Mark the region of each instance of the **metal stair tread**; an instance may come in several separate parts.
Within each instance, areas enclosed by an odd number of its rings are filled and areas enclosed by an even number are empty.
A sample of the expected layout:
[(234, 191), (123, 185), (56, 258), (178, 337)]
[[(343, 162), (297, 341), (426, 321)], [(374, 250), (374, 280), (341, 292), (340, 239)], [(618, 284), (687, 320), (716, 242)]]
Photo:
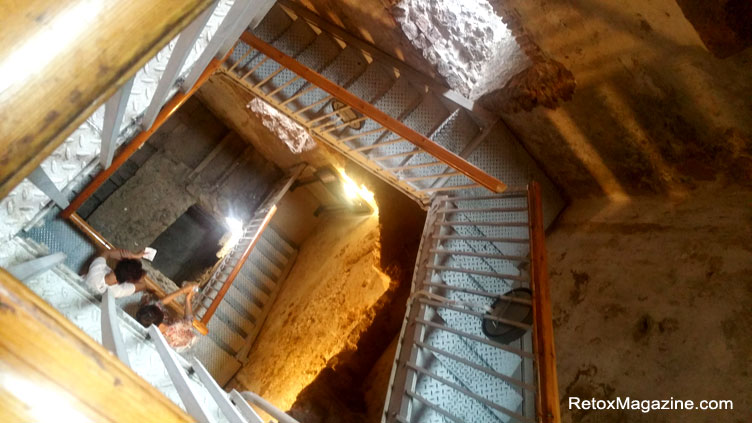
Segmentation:
[[(445, 410), (456, 417), (473, 416), (473, 423), (498, 423), (502, 421), (496, 414), (487, 407), (474, 400), (426, 375), (420, 375), (416, 384), (415, 391), (430, 402)], [(458, 385), (462, 386), (462, 382), (456, 379), (454, 375), (438, 360), (432, 360), (427, 369), (433, 373)], [(441, 417), (440, 421), (446, 421)]]
[(370, 103), (378, 100), (377, 96), (389, 90), (397, 80), (385, 72), (381, 67), (371, 63), (367, 67), (364, 73), (359, 76), (348, 88), (348, 91), (360, 98)]
[(284, 269), (289, 257), (279, 250), (278, 250), (263, 234), (254, 248), (259, 251), (279, 269)]
[(325, 68), (339, 55), (342, 50), (341, 46), (330, 36), (325, 33), (320, 33), (310, 45), (296, 56), (297, 61), (318, 72)]
[(343, 86), (355, 80), (364, 73), (369, 63), (360, 50), (347, 45), (340, 53), (327, 67), (320, 72), (325, 78), (341, 86)]
[(257, 27), (253, 30), (255, 35), (267, 42), (271, 42), (289, 29), (294, 22), (294, 20), (278, 5), (274, 5), (269, 11), (265, 17), (261, 21)]
[[(34, 277), (25, 283), (29, 288), (59, 311), (68, 319), (96, 341), (101, 343), (101, 310), (97, 299), (83, 287), (81, 278), (61, 264), (56, 268)], [(158, 389), (177, 405), (183, 408), (182, 403), (164, 368), (152, 343), (145, 340), (143, 331), (139, 330), (140, 326), (128, 315), (119, 310), (117, 322), (125, 328), (122, 332), (133, 370), (153, 386)], [(4, 244), (2, 250), (4, 254), (0, 261), (4, 267), (13, 263), (33, 259), (41, 253), (41, 246), (19, 238), (14, 238)], [(200, 398), (217, 422), (226, 421), (217, 414), (218, 410), (202, 386), (190, 378), (202, 394)], [(179, 360), (185, 365), (185, 360)]]
[(289, 258), (296, 253), (297, 249), (274, 228), (274, 223), (268, 225), (266, 230), (264, 231), (264, 235), (271, 244), (275, 246), (285, 257)]
[(236, 333), (220, 319), (213, 316), (209, 321), (207, 326), (209, 330), (208, 336), (212, 341), (229, 355), (234, 356), (242, 345), (242, 338)]
[(306, 49), (309, 45), (315, 41), (317, 34), (312, 30), (310, 26), (300, 19), (297, 19), (287, 28), (281, 36), (274, 41), (274, 47), (289, 56), (294, 57)]
[(282, 274), (282, 269), (276, 267), (263, 255), (253, 251), (243, 267), (243, 271), (248, 271), (257, 281), (262, 283), (269, 291), (269, 294), (275, 288), (277, 278)]
[(243, 321), (242, 317), (233, 312), (234, 311), (232, 307), (227, 305), (223, 300), (218, 307), (213, 317), (218, 319), (222, 321), (225, 325), (241, 338), (247, 337), (247, 332), (237, 323), (238, 321), (242, 323)]
[(229, 297), (230, 290), (224, 300), (219, 304), (218, 311), (223, 313), (228, 318), (242, 331), (241, 336), (245, 337), (252, 329), (255, 325), (255, 319), (245, 308), (241, 308), (241, 310), (237, 310), (235, 306), (239, 306), (234, 297)]
[[(243, 301), (239, 304), (248, 304), (260, 309), (266, 304), (270, 297), (253, 279), (241, 274), (239, 274), (232, 286), (231, 292), (233, 289), (238, 292), (231, 294), (232, 297), (243, 298), (249, 301)], [(247, 311), (252, 316), (256, 317), (256, 313), (253, 309), (244, 306), (243, 309)]]

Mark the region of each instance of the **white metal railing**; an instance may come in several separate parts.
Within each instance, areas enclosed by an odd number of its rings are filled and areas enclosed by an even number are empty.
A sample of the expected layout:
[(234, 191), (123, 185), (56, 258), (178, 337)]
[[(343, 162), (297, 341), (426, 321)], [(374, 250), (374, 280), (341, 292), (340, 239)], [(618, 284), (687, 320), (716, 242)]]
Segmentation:
[[(192, 358), (188, 365), (167, 343), (157, 326), (150, 326), (147, 331), (149, 339), (153, 342), (159, 356), (175, 388), (186, 411), (199, 422), (212, 423), (228, 422), (233, 423), (263, 423), (257, 412), (235, 391), (228, 393), (221, 388), (198, 359)], [(102, 344), (129, 367), (131, 366), (124, 340), (121, 333), (117, 307), (109, 290), (102, 298)], [(295, 420), (266, 401), (252, 393), (244, 393), (244, 396), (253, 398), (252, 404), (276, 418), (282, 423), (297, 423)], [(207, 403), (200, 398), (208, 396), (214, 401), (223, 418), (219, 418), (207, 408)], [(190, 372), (195, 374), (193, 381)], [(206, 392), (198, 392), (202, 389)]]
[(532, 201), (541, 194), (534, 182), (528, 190), (510, 191), (502, 194), (472, 197), (437, 197), (429, 210), (414, 274), (412, 291), (391, 378), (382, 421), (410, 423), (430, 420), (428, 414), (457, 423), (516, 422), (558, 422), (558, 408), (547, 405), (553, 398), (558, 404), (558, 392), (543, 380), (551, 380), (550, 368), (555, 370), (550, 314), (540, 300), (547, 297), (548, 288), (541, 265), (530, 252), (541, 250), (535, 222), (540, 218), (540, 202)]
[[(101, 131), (101, 145), (99, 161), (103, 171), (68, 205), (66, 197), (54, 186), (41, 177), (30, 180), (64, 210), (62, 214), (66, 219), (113, 174), (164, 122), (214, 71), (243, 31), (256, 26), (274, 4), (274, 0), (215, 0), (210, 7), (190, 23), (175, 39), (166, 64), (162, 65), (159, 59), (167, 50), (160, 51), (143, 69), (145, 75), (138, 79), (152, 81), (149, 86), (136, 87), (132, 78), (124, 85), (105, 103)], [(120, 155), (114, 156), (118, 141), (124, 137), (129, 143)], [(139, 132), (134, 125), (128, 126), (122, 133), (124, 117), (129, 114), (134, 122), (139, 122)], [(134, 114), (130, 108), (125, 112), (132, 96), (138, 96), (139, 105)], [(197, 57), (189, 67), (188, 61), (194, 51)], [(221, 9), (221, 13), (213, 16), (214, 12)], [(155, 71), (146, 73), (152, 66)]]
[(282, 411), (266, 400), (253, 392), (245, 391), (239, 395), (249, 403), (255, 405), (275, 419), (280, 423), (301, 423)]
[[(426, 99), (433, 98), (436, 105), (448, 100), (427, 86), (426, 91), (408, 105), (395, 118), (372, 105), (392, 88), (392, 84), (370, 99), (362, 99), (347, 91), (348, 83), (339, 86), (246, 31), (236, 49), (240, 52), (229, 59), (222, 70), (242, 84), (250, 91), (308, 130), (313, 136), (357, 162), (422, 204), (427, 204), (433, 196), (448, 192), (478, 188), (485, 188), (493, 192), (502, 192), (506, 186), (500, 181), (432, 140), (462, 107), (454, 102), (448, 115), (436, 122), (432, 128), (419, 132), (401, 122), (415, 112)], [(487, 124), (475, 139), (466, 140), (467, 147), (475, 146), (488, 135), (493, 122), (483, 121)]]

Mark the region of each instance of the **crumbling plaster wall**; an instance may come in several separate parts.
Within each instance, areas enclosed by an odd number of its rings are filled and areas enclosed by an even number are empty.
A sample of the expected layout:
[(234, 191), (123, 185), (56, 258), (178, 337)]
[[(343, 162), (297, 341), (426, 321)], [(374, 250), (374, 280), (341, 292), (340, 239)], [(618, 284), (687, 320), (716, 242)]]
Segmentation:
[(265, 126), (262, 119), (245, 106), (255, 97), (228, 76), (220, 73), (213, 76), (205, 83), (197, 93), (197, 96), (205, 106), (226, 125), (248, 142), (268, 160), (282, 169), (288, 169), (300, 163), (305, 162), (317, 167), (329, 163), (328, 157), (324, 156), (320, 147), (297, 154), (292, 152), (276, 135)]
[(506, 81), (531, 64), (520, 49), (508, 28), (494, 12), (490, 4), (484, 0), (468, 2), (457, 2), (450, 0), (429, 1), (421, 0), (402, 0), (390, 9), (406, 36), (422, 53), (425, 59), (434, 66), (450, 87), (470, 98), (483, 94), (485, 76), (497, 59), (506, 66), (493, 68), (494, 78)]

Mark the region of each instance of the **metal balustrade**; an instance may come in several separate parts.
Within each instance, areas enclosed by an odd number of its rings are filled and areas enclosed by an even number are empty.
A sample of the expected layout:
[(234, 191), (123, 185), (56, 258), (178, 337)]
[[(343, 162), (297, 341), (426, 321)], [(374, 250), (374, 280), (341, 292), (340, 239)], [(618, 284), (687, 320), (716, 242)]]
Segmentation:
[[(432, 140), (461, 107), (456, 105), (449, 115), (423, 133), (404, 124), (402, 120), (414, 112), (425, 98), (438, 96), (429, 90), (394, 117), (372, 105), (377, 99), (364, 100), (349, 92), (346, 86), (362, 73), (338, 85), (247, 31), (241, 35), (241, 41), (220, 70), (238, 81), (251, 92), (306, 128), (314, 137), (357, 162), (423, 205), (428, 205), (431, 197), (443, 193), (484, 187), (493, 192), (503, 192), (506, 185), (456, 154)], [(471, 140), (468, 145), (477, 145), (477, 140)], [(480, 137), (486, 136), (489, 132), (481, 131)], [(384, 90), (378, 96), (384, 96), (388, 90)]]
[(446, 420), (459, 423), (528, 422), (559, 422), (558, 396), (548, 282), (545, 268), (540, 190), (538, 183), (532, 183), (527, 190), (513, 190), (498, 195), (437, 197), (429, 210), (414, 274), (412, 291), (391, 378), (383, 418), (384, 422), (420, 423)]
[[(228, 393), (221, 388), (198, 359), (193, 357), (188, 364), (169, 346), (164, 337), (156, 326), (151, 326), (147, 332), (157, 351), (159, 358), (163, 364), (169, 377), (173, 384), (186, 411), (199, 422), (214, 423), (224, 422), (233, 423), (263, 423), (258, 414), (244, 398), (252, 398), (252, 404), (273, 416), (281, 422), (298, 423), (292, 418), (255, 394), (246, 391), (242, 396), (235, 391)], [(104, 294), (101, 305), (102, 344), (119, 358), (127, 366), (132, 367), (120, 328), (120, 318), (112, 295), (109, 291)], [(211, 412), (206, 402), (201, 400), (206, 397), (205, 393), (215, 403), (219, 414)], [(196, 374), (192, 379), (191, 373)]]
[[(271, 192), (254, 213), (251, 219), (243, 229), (243, 232), (238, 241), (232, 248), (217, 264), (196, 300), (198, 307), (196, 313), (196, 320), (194, 324), (201, 333), (205, 334), (209, 332), (208, 323), (224, 298), (229, 289), (259, 240), (264, 230), (269, 224), (277, 209), (277, 204), (288, 191), (292, 185), (298, 178), (306, 166), (302, 164), (297, 166), (284, 178), (277, 183)], [(246, 342), (251, 343), (255, 337), (251, 336)], [(204, 304), (208, 299), (209, 305)]]

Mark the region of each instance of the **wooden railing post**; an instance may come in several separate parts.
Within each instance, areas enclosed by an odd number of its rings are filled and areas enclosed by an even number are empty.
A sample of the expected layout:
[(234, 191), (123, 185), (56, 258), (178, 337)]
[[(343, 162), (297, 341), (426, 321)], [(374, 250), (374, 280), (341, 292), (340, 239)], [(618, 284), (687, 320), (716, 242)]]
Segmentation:
[(533, 181), (528, 188), (529, 225), (531, 248), (531, 286), (533, 294), (534, 337), (533, 342), (536, 357), (537, 383), (538, 394), (536, 398), (537, 421), (541, 423), (560, 423), (560, 410), (557, 377), (551, 302), (545, 245), (545, 233), (543, 223), (541, 189), (539, 183)]

